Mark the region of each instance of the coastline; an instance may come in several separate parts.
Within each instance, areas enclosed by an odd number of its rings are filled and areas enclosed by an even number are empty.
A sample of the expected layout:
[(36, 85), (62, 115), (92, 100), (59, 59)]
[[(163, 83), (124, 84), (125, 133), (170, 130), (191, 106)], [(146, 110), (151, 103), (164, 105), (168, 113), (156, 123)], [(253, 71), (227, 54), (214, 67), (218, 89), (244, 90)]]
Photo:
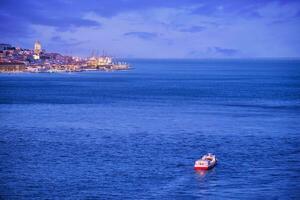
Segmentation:
[(106, 72), (129, 71), (133, 70), (133, 68), (126, 68), (128, 69), (124, 69), (108, 70), (98, 70), (100, 69), (92, 70), (77, 70), (69, 71), (65, 70), (57, 71), (39, 71), (35, 72), (31, 71), (0, 71), (0, 74), (55, 74), (72, 73), (78, 73), (95, 72)]
[(104, 66), (99, 65), (91, 66), (71, 65), (59, 65), (47, 66), (43, 65), (33, 66), (27, 66), (23, 64), (22, 65), (18, 64), (13, 65), (15, 64), (8, 63), (10, 64), (0, 64), (0, 73), (55, 73), (74, 72), (95, 71), (104, 71), (108, 72), (115, 71), (122, 71), (132, 69), (128, 64), (118, 64), (102, 65)]

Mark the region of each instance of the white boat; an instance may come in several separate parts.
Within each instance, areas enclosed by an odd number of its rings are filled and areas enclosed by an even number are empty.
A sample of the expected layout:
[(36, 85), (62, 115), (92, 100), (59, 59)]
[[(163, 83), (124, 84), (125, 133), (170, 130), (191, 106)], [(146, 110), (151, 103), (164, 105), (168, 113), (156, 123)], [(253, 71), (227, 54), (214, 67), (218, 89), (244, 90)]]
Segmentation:
[(216, 156), (210, 153), (209, 153), (205, 155), (200, 159), (196, 161), (195, 162), (194, 169), (197, 170), (207, 170), (213, 168), (217, 163), (217, 161)]

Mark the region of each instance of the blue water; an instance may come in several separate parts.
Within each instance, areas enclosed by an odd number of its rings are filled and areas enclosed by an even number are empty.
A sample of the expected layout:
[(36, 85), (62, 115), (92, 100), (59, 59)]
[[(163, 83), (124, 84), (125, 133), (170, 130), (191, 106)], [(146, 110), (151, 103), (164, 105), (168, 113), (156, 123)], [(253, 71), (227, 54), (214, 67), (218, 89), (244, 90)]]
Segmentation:
[[(294, 60), (130, 60), (134, 70), (119, 72), (94, 72), (51, 74), (0, 74), (0, 199), (201, 199), (300, 199), (300, 61)], [(197, 172), (193, 170), (194, 161), (207, 152), (216, 153), (220, 163), (213, 169), (207, 172)]]

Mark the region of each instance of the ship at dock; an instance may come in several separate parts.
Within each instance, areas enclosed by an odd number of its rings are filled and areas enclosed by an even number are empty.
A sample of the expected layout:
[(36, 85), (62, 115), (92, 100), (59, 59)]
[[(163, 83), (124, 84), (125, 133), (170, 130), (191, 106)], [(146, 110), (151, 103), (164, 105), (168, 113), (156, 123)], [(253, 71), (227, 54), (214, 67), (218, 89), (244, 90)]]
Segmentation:
[(129, 64), (125, 62), (121, 62), (117, 61), (113, 57), (107, 56), (103, 56), (95, 57), (97, 56), (93, 56), (89, 58), (88, 58), (86, 66), (87, 69), (94, 70), (103, 70), (107, 71), (116, 70), (126, 70), (130, 68)]

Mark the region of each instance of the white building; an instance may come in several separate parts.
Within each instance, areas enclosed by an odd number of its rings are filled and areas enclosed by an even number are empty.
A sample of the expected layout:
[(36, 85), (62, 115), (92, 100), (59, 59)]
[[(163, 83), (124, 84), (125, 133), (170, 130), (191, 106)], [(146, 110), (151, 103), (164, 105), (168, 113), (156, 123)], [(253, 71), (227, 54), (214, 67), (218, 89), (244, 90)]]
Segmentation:
[(36, 41), (34, 45), (34, 53), (33, 58), (36, 60), (40, 59), (40, 54), (42, 50), (41, 45), (42, 44), (38, 41)]

